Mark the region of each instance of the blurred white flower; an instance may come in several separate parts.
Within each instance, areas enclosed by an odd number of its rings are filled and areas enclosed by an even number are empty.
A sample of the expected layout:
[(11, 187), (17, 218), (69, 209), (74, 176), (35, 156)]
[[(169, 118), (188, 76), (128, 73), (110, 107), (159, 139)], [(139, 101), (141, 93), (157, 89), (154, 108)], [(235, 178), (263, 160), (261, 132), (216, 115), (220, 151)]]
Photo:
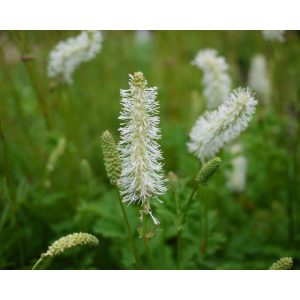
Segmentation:
[(271, 91), (271, 84), (268, 72), (266, 59), (265, 56), (264, 56), (260, 54), (256, 54), (251, 60), (250, 69), (248, 79), (248, 84), (261, 98), (265, 103), (268, 103), (270, 99)]
[(190, 141), (188, 144), (188, 150), (196, 155), (200, 159), (203, 161), (216, 155), (221, 148), (227, 143), (237, 137), (240, 133), (246, 129), (256, 109), (257, 101), (249, 88), (238, 88), (230, 94), (223, 104), (220, 105), (216, 110), (210, 111), (199, 117), (190, 133)]
[(284, 37), (285, 30), (263, 30), (262, 32), (264, 40), (266, 41), (270, 41), (284, 42), (285, 38)]
[(240, 144), (235, 144), (231, 146), (230, 151), (233, 156), (233, 158), (231, 162), (231, 170), (226, 172), (227, 184), (228, 189), (233, 192), (239, 192), (239, 193), (244, 191), (246, 186), (247, 164), (247, 160), (245, 156), (242, 154), (243, 148)]
[(83, 31), (76, 37), (67, 39), (67, 40), (59, 42), (51, 52), (49, 57), (48, 72), (48, 77), (61, 77), (63, 81), (69, 84), (73, 83), (72, 75), (75, 70), (81, 63), (86, 62), (94, 58), (101, 50), (103, 37), (101, 31)]
[(152, 38), (152, 36), (151, 31), (147, 30), (136, 30), (134, 34), (134, 38), (136, 43), (139, 44), (145, 44), (151, 42)]
[(228, 74), (228, 66), (226, 62), (224, 57), (218, 55), (217, 51), (213, 49), (206, 49), (198, 52), (195, 58), (191, 63), (201, 69), (204, 73), (202, 83), (204, 87), (204, 94), (206, 99), (207, 109), (214, 109), (220, 105), (227, 97), (230, 93), (231, 87), (231, 80)]
[(121, 194), (124, 202), (132, 203), (135, 202), (141, 202), (144, 207), (148, 206), (147, 211), (153, 219), (154, 223), (158, 224), (158, 222), (152, 215), (149, 204), (150, 198), (163, 194), (166, 190), (164, 177), (162, 173), (162, 156), (159, 144), (155, 141), (160, 138), (159, 119), (158, 114), (159, 106), (156, 100), (157, 92), (157, 87), (147, 87), (147, 82), (141, 72), (137, 72), (133, 75), (129, 75), (130, 79), (129, 82), (130, 88), (127, 90), (121, 90), (121, 98), (122, 110), (119, 119), (122, 121), (120, 130), (121, 138), (118, 147), (120, 153), (122, 168), (120, 183)]

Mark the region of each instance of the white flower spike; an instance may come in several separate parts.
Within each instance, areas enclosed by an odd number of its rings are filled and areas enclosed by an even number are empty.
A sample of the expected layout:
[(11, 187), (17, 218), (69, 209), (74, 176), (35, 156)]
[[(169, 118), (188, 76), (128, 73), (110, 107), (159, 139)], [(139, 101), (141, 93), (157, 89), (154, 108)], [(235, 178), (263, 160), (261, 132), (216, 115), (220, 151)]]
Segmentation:
[(248, 82), (249, 86), (259, 95), (260, 95), (262, 100), (266, 103), (268, 103), (270, 99), (271, 91), (271, 83), (268, 72), (266, 59), (265, 56), (264, 56), (260, 54), (256, 54), (251, 60), (249, 75)]
[(274, 42), (272, 41), (283, 43), (285, 40), (284, 36), (285, 32), (285, 30), (263, 30), (262, 32), (264, 40), (267, 41)]
[(247, 167), (247, 158), (242, 154), (243, 150), (243, 148), (241, 144), (235, 144), (231, 146), (230, 151), (233, 156), (234, 156), (232, 160), (231, 161), (231, 170), (229, 170), (225, 173), (227, 180), (227, 186), (230, 191), (240, 193), (244, 191), (246, 187)]
[(48, 75), (50, 78), (55, 77), (61, 77), (63, 81), (69, 84), (73, 84), (72, 75), (75, 70), (81, 63), (86, 62), (94, 58), (101, 50), (103, 37), (101, 31), (83, 31), (76, 37), (67, 39), (67, 40), (59, 42), (56, 46), (51, 52), (49, 58), (48, 71)]
[(148, 30), (136, 30), (134, 34), (134, 37), (136, 44), (141, 45), (142, 45), (146, 44), (151, 43), (152, 39), (152, 32)]
[(160, 139), (159, 119), (158, 114), (159, 106), (156, 100), (157, 92), (157, 87), (147, 87), (147, 82), (141, 72), (137, 72), (130, 76), (129, 84), (130, 88), (127, 90), (121, 90), (121, 99), (122, 110), (119, 118), (121, 121), (121, 128), (119, 129), (121, 137), (118, 147), (120, 153), (122, 169), (120, 181), (120, 188), (123, 201), (129, 203), (141, 203), (153, 219), (154, 223), (158, 224), (158, 222), (152, 215), (149, 202), (150, 198), (161, 195), (166, 192), (165, 181), (162, 170), (162, 154), (157, 140)]
[(249, 88), (238, 88), (232, 92), (222, 105), (219, 106), (215, 111), (207, 112), (203, 115), (199, 117), (190, 133), (191, 140), (188, 144), (188, 150), (196, 155), (200, 159), (204, 161), (215, 156), (224, 145), (235, 138), (238, 137), (240, 133), (246, 129), (256, 109), (257, 101)]
[(231, 80), (228, 74), (228, 66), (226, 62), (224, 57), (218, 55), (217, 51), (213, 49), (204, 49), (206, 50), (199, 51), (196, 56), (192, 63), (194, 65), (201, 69), (204, 73), (202, 83), (204, 87), (204, 93), (208, 109), (214, 109), (220, 105), (227, 97), (230, 93), (231, 87)]

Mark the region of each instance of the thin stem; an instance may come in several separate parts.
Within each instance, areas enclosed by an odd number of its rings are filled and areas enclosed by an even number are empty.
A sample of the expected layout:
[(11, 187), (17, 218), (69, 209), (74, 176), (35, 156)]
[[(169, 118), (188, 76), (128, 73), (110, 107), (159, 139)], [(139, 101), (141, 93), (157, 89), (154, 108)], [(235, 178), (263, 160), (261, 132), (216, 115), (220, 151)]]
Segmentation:
[(141, 268), (141, 264), (138, 256), (135, 244), (132, 233), (131, 228), (126, 211), (119, 192), (116, 188), (117, 196), (121, 209), (125, 222), (125, 223), (127, 230), (130, 243), (135, 260), (135, 261), (137, 268)]
[[(179, 230), (177, 230), (177, 269), (180, 269), (181, 267), (181, 256), (182, 238), (182, 228), (179, 228)], [(195, 184), (195, 185), (189, 198), (186, 206), (184, 209), (181, 220), (181, 225), (184, 224), (186, 216), (191, 204), (195, 194), (197, 193), (198, 189), (198, 184)]]
[(205, 199), (203, 199), (203, 243), (202, 252), (204, 256), (206, 251), (208, 244), (208, 214), (207, 203)]
[(181, 268), (181, 254), (182, 238), (182, 230), (181, 228), (178, 232), (177, 230), (177, 255), (176, 266), (179, 271)]
[(41, 263), (43, 259), (44, 258), (40, 257), (33, 266), (32, 269), (33, 270), (35, 270), (40, 263)]
[(197, 193), (198, 189), (198, 183), (196, 183), (189, 198), (186, 206), (183, 212), (182, 219), (182, 223), (184, 223), (186, 216), (192, 202), (194, 195)]
[[(28, 61), (24, 62), (25, 66), (26, 69), (32, 83), (32, 85), (35, 91), (38, 102), (44, 118), (45, 120), (46, 125), (48, 129), (51, 129), (51, 123), (48, 112), (46, 100), (43, 94), (43, 92), (40, 88), (38, 81), (38, 77), (36, 76), (34, 67), (33, 62), (31, 59), (30, 61)], [(16, 37), (21, 41), (22, 49), (22, 54), (27, 54), (31, 52), (31, 51), (27, 38), (26, 34), (22, 35), (23, 34), (16, 33)]]
[(147, 218), (146, 220), (147, 215), (145, 214), (144, 213), (143, 220), (143, 233), (142, 235), (144, 243), (145, 248), (147, 255), (149, 266), (150, 270), (151, 269), (153, 264), (152, 263), (152, 255), (150, 246), (149, 239), (147, 236)]
[(31, 61), (27, 62), (25, 62), (25, 66), (29, 75), (30, 78), (33, 86), (36, 93), (37, 98), (43, 115), (48, 129), (51, 128), (51, 124), (49, 116), (47, 107), (46, 106), (46, 102), (43, 95), (42, 91), (41, 91), (37, 82), (33, 66)]

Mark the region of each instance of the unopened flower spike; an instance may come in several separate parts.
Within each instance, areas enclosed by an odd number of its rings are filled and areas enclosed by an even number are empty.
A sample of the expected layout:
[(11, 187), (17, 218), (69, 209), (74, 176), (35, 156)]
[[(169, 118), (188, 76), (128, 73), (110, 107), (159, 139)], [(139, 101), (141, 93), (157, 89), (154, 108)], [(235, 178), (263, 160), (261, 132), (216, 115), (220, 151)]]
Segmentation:
[(64, 41), (59, 42), (51, 52), (49, 56), (48, 75), (50, 78), (55, 77), (61, 77), (62, 80), (71, 85), (73, 81), (72, 76), (75, 70), (79, 65), (92, 59), (101, 51), (103, 37), (101, 31), (82, 31), (77, 37), (73, 37), (68, 39)]
[(47, 251), (44, 253), (42, 253), (39, 259), (35, 264), (32, 269), (36, 269), (40, 262), (46, 258), (54, 257), (62, 254), (68, 250), (79, 246), (96, 246), (99, 244), (99, 240), (93, 235), (88, 233), (78, 232), (80, 233), (76, 233), (70, 234), (60, 238), (54, 242), (49, 246)]
[(217, 51), (213, 49), (206, 49), (198, 52), (195, 58), (191, 63), (196, 66), (202, 70), (204, 74), (202, 82), (204, 89), (204, 93), (208, 109), (214, 109), (220, 105), (226, 98), (230, 94), (231, 86), (231, 79), (228, 73), (228, 66), (226, 62), (224, 57), (218, 55)]
[(112, 185), (118, 185), (121, 173), (121, 163), (119, 155), (116, 144), (113, 137), (109, 131), (105, 131), (102, 135), (101, 138), (102, 144), (102, 150), (104, 158), (104, 162), (107, 174), (108, 177)]
[(66, 141), (65, 137), (61, 137), (58, 142), (55, 148), (51, 152), (47, 162), (46, 168), (48, 172), (50, 172), (54, 171), (55, 168), (59, 159), (63, 154), (65, 150), (66, 146)]
[(50, 245), (47, 251), (40, 256), (43, 257), (52, 257), (57, 256), (72, 248), (79, 246), (97, 246), (99, 243), (98, 239), (94, 236), (90, 234), (81, 232), (77, 233), (74, 233), (60, 238)]
[(152, 218), (154, 223), (158, 223), (157, 219), (154, 218), (150, 208), (150, 199), (154, 198), (165, 193), (166, 189), (162, 166), (162, 154), (157, 140), (161, 138), (159, 126), (159, 115), (158, 117), (159, 106), (156, 99), (157, 91), (157, 87), (147, 87), (148, 84), (141, 72), (137, 72), (129, 76), (129, 84), (130, 88), (127, 90), (121, 90), (121, 100), (122, 110), (119, 118), (121, 121), (121, 128), (119, 129), (121, 137), (118, 147), (120, 154), (122, 169), (120, 181), (120, 190), (124, 202), (130, 203), (141, 203), (145, 210)]
[(190, 133), (190, 141), (188, 144), (188, 150), (196, 155), (200, 159), (204, 161), (216, 155), (224, 145), (240, 135), (240, 133), (246, 129), (256, 109), (257, 101), (254, 97), (252, 91), (248, 88), (238, 88), (231, 93), (224, 103), (219, 106), (216, 110), (207, 112), (198, 118)]
[(195, 180), (201, 185), (205, 185), (209, 179), (218, 169), (221, 163), (221, 159), (219, 157), (215, 157), (203, 165), (197, 175)]
[(293, 259), (290, 257), (286, 257), (282, 258), (273, 263), (271, 267), (270, 266), (270, 270), (290, 270), (293, 266)]

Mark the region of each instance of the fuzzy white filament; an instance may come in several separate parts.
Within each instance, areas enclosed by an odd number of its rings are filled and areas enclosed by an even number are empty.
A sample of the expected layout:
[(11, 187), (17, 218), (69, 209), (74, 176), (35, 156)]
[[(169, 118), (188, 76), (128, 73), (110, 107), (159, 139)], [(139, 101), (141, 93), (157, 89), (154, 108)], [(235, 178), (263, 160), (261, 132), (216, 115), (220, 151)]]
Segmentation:
[[(121, 125), (120, 131), (121, 137), (118, 147), (120, 153), (122, 168), (120, 183), (120, 187), (124, 202), (132, 203), (136, 202), (148, 205), (150, 197), (155, 197), (162, 194), (166, 191), (165, 180), (162, 171), (162, 156), (159, 145), (156, 141), (160, 138), (159, 120), (158, 113), (159, 106), (156, 100), (157, 92), (157, 87), (147, 87), (147, 82), (142, 73), (137, 72), (133, 75), (129, 75), (129, 89), (120, 92), (122, 98), (121, 102), (122, 110), (120, 115)], [(159, 223), (154, 217), (153, 221)], [(151, 211), (147, 212), (152, 216)]]
[(233, 146), (232, 144), (230, 151), (233, 156), (234, 156), (232, 160), (231, 161), (231, 170), (230, 170), (226, 172), (227, 184), (228, 189), (233, 192), (242, 192), (245, 190), (246, 184), (247, 162), (247, 158), (242, 154), (243, 148), (240, 144), (234, 144)]
[(267, 41), (274, 42), (272, 41), (283, 43), (285, 39), (284, 36), (285, 30), (263, 30), (262, 32), (264, 40)]
[(96, 54), (100, 52), (102, 44), (102, 33), (99, 31), (82, 31), (78, 36), (70, 38), (64, 41), (59, 42), (51, 52), (49, 57), (48, 72), (48, 77), (61, 77), (63, 81), (69, 84), (73, 84), (72, 75), (75, 70), (81, 63), (86, 62), (94, 58)]
[(268, 103), (270, 98), (271, 90), (271, 83), (269, 77), (267, 66), (266, 58), (262, 55), (260, 54), (256, 54), (251, 60), (249, 75), (248, 82), (249, 86), (259, 95), (261, 96), (262, 100), (266, 103)]
[(249, 122), (252, 118), (257, 104), (257, 100), (255, 100), (251, 91), (249, 88), (238, 88), (230, 94), (223, 104), (220, 105), (216, 110), (208, 112), (198, 118), (190, 133), (190, 141), (188, 144), (188, 148), (190, 152), (194, 153), (197, 157), (203, 161), (216, 155), (221, 148), (227, 143), (235, 138), (243, 131), (247, 128)]
[(195, 58), (191, 63), (201, 69), (204, 73), (202, 83), (204, 87), (204, 93), (208, 109), (214, 109), (220, 105), (226, 98), (230, 94), (231, 86), (231, 80), (228, 74), (228, 66), (223, 56), (218, 56), (217, 50), (212, 49), (207, 49), (198, 52)]

